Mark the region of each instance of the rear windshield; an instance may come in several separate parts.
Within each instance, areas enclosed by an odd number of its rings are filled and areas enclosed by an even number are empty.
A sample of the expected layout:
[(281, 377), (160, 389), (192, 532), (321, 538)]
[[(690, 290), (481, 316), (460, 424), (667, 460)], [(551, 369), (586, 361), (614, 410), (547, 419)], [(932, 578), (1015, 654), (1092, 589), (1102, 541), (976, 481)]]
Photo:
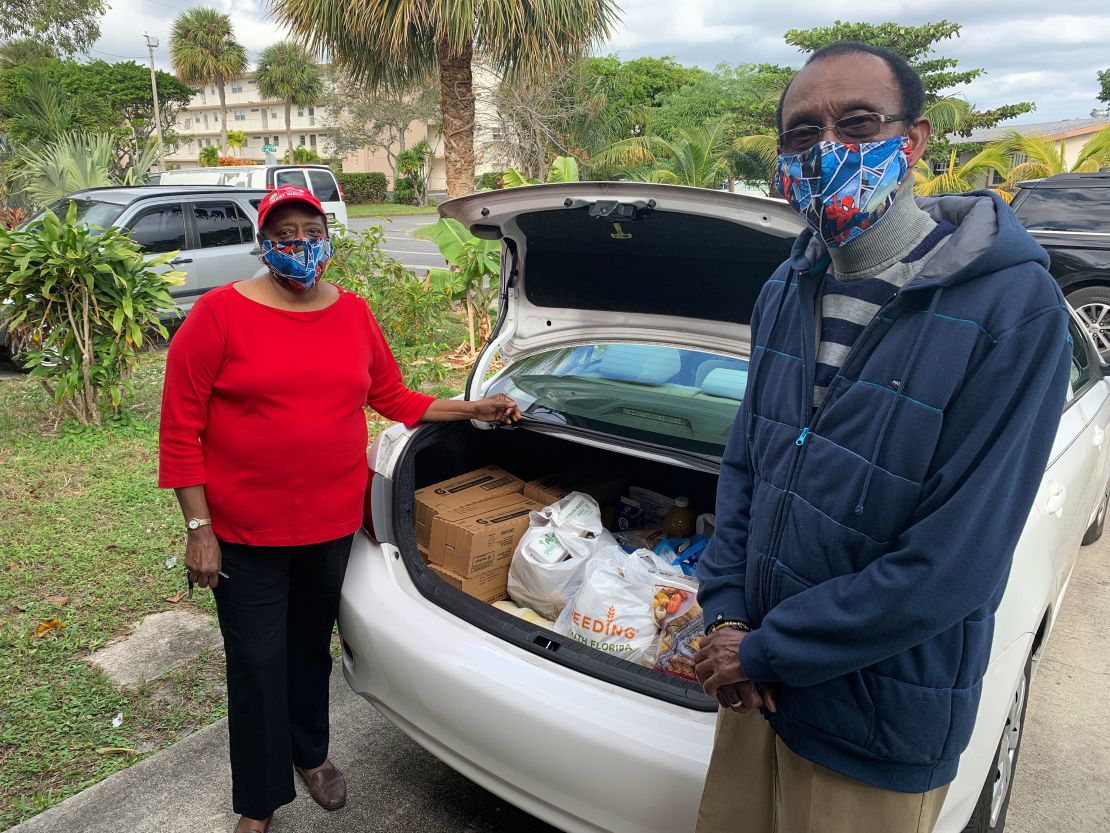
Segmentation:
[(1039, 230), (1100, 232), (1110, 232), (1110, 188), (1034, 188), (1015, 208), (1016, 215), (1027, 228)]
[(504, 392), (515, 399), (525, 415), (550, 424), (579, 427), (713, 457), (720, 457), (746, 388), (748, 361), (699, 350), (640, 344), (599, 344), (558, 349), (534, 355), (517, 363), (491, 386), (491, 393)]
[[(77, 212), (75, 220), (77, 224), (105, 229), (113, 225), (116, 219), (123, 213), (125, 206), (118, 204), (85, 199), (61, 199), (52, 203), (48, 208), (60, 218), (65, 218), (70, 202), (75, 202), (77, 206)], [(28, 224), (37, 220), (43, 216), (45, 212), (40, 211), (28, 220)]]

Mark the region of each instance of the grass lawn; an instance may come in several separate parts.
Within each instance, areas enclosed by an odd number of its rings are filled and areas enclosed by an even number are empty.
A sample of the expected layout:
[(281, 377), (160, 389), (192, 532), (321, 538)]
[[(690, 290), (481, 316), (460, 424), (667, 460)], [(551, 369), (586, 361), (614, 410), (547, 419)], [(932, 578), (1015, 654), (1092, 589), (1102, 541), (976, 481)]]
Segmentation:
[(372, 203), (370, 204), (348, 204), (347, 209), (349, 218), (362, 217), (411, 215), (434, 215), (438, 212), (436, 206), (419, 206), (389, 203)]
[(435, 237), (435, 224), (417, 227), (411, 233), (412, 237), (422, 240), (433, 241)]
[[(125, 402), (121, 419), (100, 430), (82, 431), (57, 423), (51, 401), (39, 385), (25, 378), (0, 381), (0, 615), (0, 829), (6, 829), (223, 716), (226, 711), (222, 653), (208, 654), (138, 689), (120, 689), (85, 658), (113, 638), (124, 635), (146, 614), (180, 607), (214, 614), (211, 593), (201, 590), (184, 597), (182, 520), (173, 493), (156, 489), (158, 412), (164, 367), (164, 352), (145, 355), (135, 377), (136, 395)], [(422, 387), (433, 395), (454, 395), (465, 382), (466, 370), (458, 367)], [(66, 626), (35, 636), (41, 624), (52, 619)], [(389, 423), (369, 417), (372, 436)], [(446, 337), (459, 344), (457, 324)], [(112, 727), (118, 713), (123, 723)]]

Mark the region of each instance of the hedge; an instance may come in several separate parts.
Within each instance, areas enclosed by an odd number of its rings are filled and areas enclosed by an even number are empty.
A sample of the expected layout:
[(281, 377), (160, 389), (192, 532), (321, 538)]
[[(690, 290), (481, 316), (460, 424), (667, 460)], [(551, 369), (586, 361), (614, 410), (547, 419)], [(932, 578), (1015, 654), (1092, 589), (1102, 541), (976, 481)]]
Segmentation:
[(502, 172), (498, 171), (492, 171), (481, 174), (476, 180), (475, 191), (487, 190), (498, 190), (504, 187), (502, 180)]
[(346, 202), (351, 204), (372, 203), (381, 203), (386, 201), (387, 187), (387, 179), (385, 174), (379, 172), (361, 173), (348, 173), (344, 172), (336, 175), (345, 197)]

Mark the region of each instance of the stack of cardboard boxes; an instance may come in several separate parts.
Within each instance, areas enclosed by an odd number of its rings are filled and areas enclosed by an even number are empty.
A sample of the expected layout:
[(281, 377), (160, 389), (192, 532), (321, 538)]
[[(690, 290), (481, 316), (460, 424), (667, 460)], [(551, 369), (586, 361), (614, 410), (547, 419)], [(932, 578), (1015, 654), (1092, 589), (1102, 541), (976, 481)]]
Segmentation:
[(490, 465), (416, 491), (414, 520), (418, 548), (432, 570), (447, 583), (480, 600), (490, 603), (507, 598), (508, 570), (517, 544), (528, 529), (530, 512), (539, 511), (576, 490), (592, 495), (604, 507), (616, 504), (626, 484), (621, 479), (573, 472), (562, 472), (525, 482), (500, 467)]

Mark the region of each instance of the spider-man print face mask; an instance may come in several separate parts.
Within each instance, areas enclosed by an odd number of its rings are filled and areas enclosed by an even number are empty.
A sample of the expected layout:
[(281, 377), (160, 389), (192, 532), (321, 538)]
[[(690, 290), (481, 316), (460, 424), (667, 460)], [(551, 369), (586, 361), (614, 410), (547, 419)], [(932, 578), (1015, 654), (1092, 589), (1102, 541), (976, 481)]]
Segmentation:
[(898, 187), (909, 172), (910, 143), (905, 136), (896, 136), (885, 140), (850, 144), (834, 141), (821, 141), (801, 154), (779, 154), (776, 175), (776, 185), (791, 205), (830, 248), (841, 247), (873, 228), (893, 201)]
[(260, 258), (283, 284), (294, 291), (308, 291), (319, 281), (332, 254), (332, 244), (329, 238), (305, 238), (278, 241), (263, 239), (261, 243), (262, 254)]

